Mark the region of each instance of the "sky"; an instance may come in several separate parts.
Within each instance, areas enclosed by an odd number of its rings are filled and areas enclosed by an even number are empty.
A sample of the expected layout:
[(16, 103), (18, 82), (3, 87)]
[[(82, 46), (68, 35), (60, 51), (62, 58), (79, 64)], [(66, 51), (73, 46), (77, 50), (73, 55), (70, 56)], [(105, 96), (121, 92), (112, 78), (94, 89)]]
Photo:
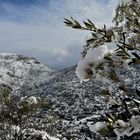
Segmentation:
[(14, 53), (36, 58), (41, 62), (48, 65), (51, 69), (61, 69), (77, 64), (80, 58), (80, 54), (83, 48), (83, 46), (90, 33), (86, 31), (80, 31), (69, 28), (65, 26), (63, 22), (64, 18), (68, 18), (72, 17), (76, 19), (81, 22), (88, 18), (92, 20), (97, 26), (101, 26), (105, 24), (111, 27), (112, 23), (112, 18), (115, 12), (115, 7), (117, 6), (118, 0), (0, 0), (0, 53)]

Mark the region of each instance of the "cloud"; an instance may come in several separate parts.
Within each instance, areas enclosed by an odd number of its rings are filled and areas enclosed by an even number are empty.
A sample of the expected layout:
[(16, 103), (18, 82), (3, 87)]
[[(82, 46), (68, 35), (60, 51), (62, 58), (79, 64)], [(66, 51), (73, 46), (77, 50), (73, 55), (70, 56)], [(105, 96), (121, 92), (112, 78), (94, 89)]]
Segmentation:
[(11, 52), (19, 54), (28, 55), (26, 56), (36, 57), (40, 61), (47, 64), (51, 67), (57, 69), (63, 68), (77, 63), (80, 57), (80, 53), (84, 44), (85, 37), (88, 35), (88, 32), (76, 31), (64, 26), (63, 22), (63, 18), (72, 16), (78, 20), (82, 21), (88, 18), (92, 19), (99, 27), (104, 24), (111, 25), (111, 21), (113, 14), (113, 10), (117, 4), (117, 0), (108, 0), (108, 3), (104, 0), (70, 0), (72, 1), (66, 0), (58, 0), (60, 1), (54, 0), (38, 0), (38, 3), (34, 3), (26, 4), (22, 5), (13, 3), (3, 3), (5, 2), (0, 3), (1, 14), (0, 15), (0, 52)]

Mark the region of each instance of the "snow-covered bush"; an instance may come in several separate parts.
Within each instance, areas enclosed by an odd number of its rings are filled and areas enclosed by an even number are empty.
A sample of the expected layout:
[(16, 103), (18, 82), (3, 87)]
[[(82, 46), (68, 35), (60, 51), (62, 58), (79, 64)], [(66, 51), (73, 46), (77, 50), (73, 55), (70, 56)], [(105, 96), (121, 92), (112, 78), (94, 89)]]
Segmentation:
[(115, 25), (111, 27), (107, 28), (105, 24), (103, 28), (96, 27), (94, 23), (90, 20), (84, 21), (84, 25), (82, 25), (76, 20), (72, 18), (70, 19), (65, 19), (64, 23), (68, 26), (76, 29), (87, 30), (91, 32), (91, 38), (87, 40), (82, 53), (82, 57), (77, 66), (76, 70), (76, 74), (80, 79), (82, 81), (87, 81), (93, 78), (99, 78), (97, 77), (103, 78), (111, 83), (114, 83), (118, 92), (114, 94), (107, 85), (101, 92), (101, 96), (102, 95), (106, 97), (108, 101), (107, 106), (107, 110), (103, 110), (106, 118), (103, 122), (101, 121), (94, 124), (90, 123), (87, 124), (92, 132), (106, 136), (110, 133), (115, 133), (118, 139), (127, 136), (129, 137), (136, 133), (140, 132), (140, 112), (139, 108), (140, 104), (140, 90), (136, 88), (134, 93), (130, 95), (130, 92), (124, 81), (118, 75), (119, 70), (125, 68), (129, 68), (140, 64), (140, 13), (139, 15), (140, 7), (140, 0), (126, 0), (120, 2), (116, 9), (116, 13), (113, 21)]
[[(0, 86), (0, 140), (25, 140), (32, 140), (30, 139), (39, 140), (58, 140), (57, 138), (53, 137), (50, 136), (46, 131), (47, 127), (46, 129), (47, 122), (49, 121), (49, 118), (43, 117), (39, 115), (43, 115), (41, 112), (43, 109), (47, 104), (47, 102), (39, 97), (31, 96), (18, 97), (12, 94), (11, 95), (12, 89), (8, 86), (3, 84), (1, 85)], [(57, 117), (55, 117), (55, 121), (52, 121), (52, 129), (53, 127), (53, 122), (54, 124), (56, 120), (57, 122)]]
[(104, 59), (104, 57), (109, 53), (109, 49), (108, 51), (107, 46), (103, 45), (101, 46), (100, 46), (97, 48), (91, 48), (88, 50), (87, 51), (87, 52), (84, 58), (80, 60), (76, 69), (76, 74), (81, 80), (86, 81), (90, 79), (93, 75), (96, 75), (96, 69), (97, 65), (99, 65), (103, 63)]

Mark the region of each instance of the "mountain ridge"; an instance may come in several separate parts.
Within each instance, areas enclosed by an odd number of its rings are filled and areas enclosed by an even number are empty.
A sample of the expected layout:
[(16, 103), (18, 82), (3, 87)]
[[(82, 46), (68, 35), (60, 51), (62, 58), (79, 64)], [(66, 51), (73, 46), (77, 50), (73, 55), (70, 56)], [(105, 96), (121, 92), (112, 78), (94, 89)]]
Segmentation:
[[(13, 60), (10, 54), (10, 57), (5, 57), (5, 59), (0, 59), (1, 66), (0, 67), (0, 74), (3, 77), (0, 77), (0, 84), (4, 83), (10, 85), (8, 86), (13, 86), (13, 94), (20, 96), (20, 97), (25, 96), (38, 96), (42, 98), (47, 101), (47, 107), (42, 110), (41, 116), (48, 118), (53, 117), (57, 118), (56, 123), (52, 125), (49, 121), (44, 125), (45, 131), (54, 136), (60, 135), (62, 140), (84, 140), (101, 139), (90, 131), (87, 125), (88, 122), (95, 122), (101, 117), (102, 111), (106, 109), (106, 102), (105, 98), (100, 95), (101, 90), (104, 84), (103, 81), (91, 79), (91, 81), (85, 82), (81, 84), (79, 79), (75, 76), (75, 70), (76, 66), (69, 67), (59, 71), (55, 71), (50, 69), (45, 65), (40, 63), (35, 59), (27, 57), (15, 55)], [(140, 84), (139, 70), (140, 66), (139, 65), (135, 67), (131, 67), (128, 69), (124, 69), (119, 71), (120, 77), (124, 80), (131, 90), (130, 90), (133, 94), (134, 87)], [(112, 90), (115, 90), (115, 85), (112, 84), (113, 88)], [(15, 85), (11, 84), (11, 82), (15, 82)], [(1, 81), (5, 78), (5, 82)]]

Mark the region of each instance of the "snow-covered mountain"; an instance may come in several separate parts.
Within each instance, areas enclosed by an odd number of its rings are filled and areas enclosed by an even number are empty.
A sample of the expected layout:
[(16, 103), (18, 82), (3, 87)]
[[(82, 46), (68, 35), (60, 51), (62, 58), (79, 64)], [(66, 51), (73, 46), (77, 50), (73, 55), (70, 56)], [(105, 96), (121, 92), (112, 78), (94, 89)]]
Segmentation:
[(39, 62), (34, 58), (30, 58), (20, 55), (13, 54), (7, 53), (0, 53), (0, 84), (5, 84), (10, 86), (11, 88), (12, 86), (13, 91), (15, 94), (19, 93), (19, 91), (24, 84), (30, 81), (30, 85), (33, 85), (35, 80), (36, 81), (39, 82), (50, 77), (50, 74), (54, 71), (50, 69), (49, 69), (47, 65), (44, 65)]
[[(79, 79), (75, 76), (75, 66), (61, 70), (61, 71), (56, 72), (48, 68), (49, 67), (40, 63), (35, 59), (13, 54), (0, 54), (0, 84), (5, 84), (11, 86), (13, 89), (13, 94), (17, 94), (21, 96), (30, 95), (39, 96), (47, 101), (47, 105), (42, 111), (42, 116), (49, 119), (54, 118), (56, 119), (55, 123), (49, 122), (42, 122), (48, 133), (52, 135), (61, 137), (62, 140), (86, 140), (101, 139), (90, 131), (87, 125), (87, 122), (94, 122), (99, 119), (100, 114), (102, 109), (105, 109), (105, 101), (104, 97), (100, 96), (100, 92), (102, 87), (104, 83), (101, 81), (93, 79), (91, 81), (81, 84)], [(139, 70), (140, 66), (134, 68), (127, 69), (120, 71), (120, 75), (131, 89), (130, 91), (133, 91), (134, 87), (140, 84), (139, 82), (140, 80), (140, 72)]]

